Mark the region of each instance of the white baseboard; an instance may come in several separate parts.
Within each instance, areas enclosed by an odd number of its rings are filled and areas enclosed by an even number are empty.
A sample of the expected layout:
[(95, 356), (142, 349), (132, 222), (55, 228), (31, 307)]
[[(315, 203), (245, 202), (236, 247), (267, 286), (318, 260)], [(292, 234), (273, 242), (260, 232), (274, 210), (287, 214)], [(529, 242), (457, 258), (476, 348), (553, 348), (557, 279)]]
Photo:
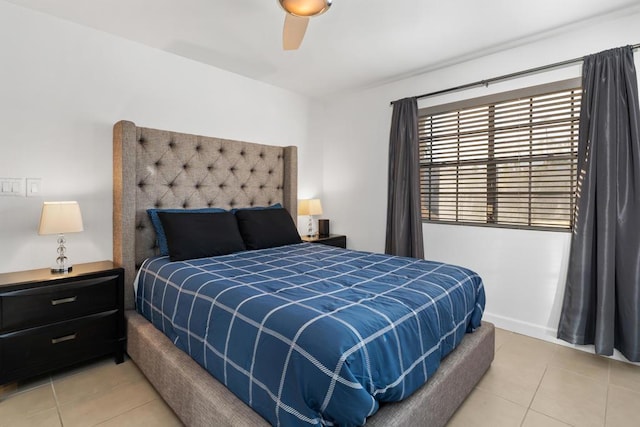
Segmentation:
[(497, 327), (528, 336), (539, 339), (556, 343), (559, 343), (556, 337), (557, 333), (557, 330), (543, 326), (515, 319), (486, 312), (483, 315), (483, 319), (494, 324)]
[[(595, 350), (593, 345), (574, 345), (557, 338), (557, 329), (531, 323), (512, 318), (493, 314), (486, 312), (483, 315), (483, 320), (493, 323), (496, 327), (520, 334), (539, 339), (556, 344), (594, 354)], [(640, 366), (640, 363), (635, 363), (628, 361), (619, 351), (615, 350), (613, 356), (601, 356)]]

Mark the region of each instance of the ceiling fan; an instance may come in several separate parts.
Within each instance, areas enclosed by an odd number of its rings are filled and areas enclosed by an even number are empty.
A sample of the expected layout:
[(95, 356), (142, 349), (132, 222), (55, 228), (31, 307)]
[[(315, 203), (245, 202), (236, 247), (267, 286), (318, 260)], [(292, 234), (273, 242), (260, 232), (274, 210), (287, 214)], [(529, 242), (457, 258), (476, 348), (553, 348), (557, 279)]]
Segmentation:
[(328, 10), (332, 4), (332, 0), (278, 0), (281, 6), (286, 11), (283, 33), (283, 50), (293, 50), (298, 49), (302, 42), (309, 22), (309, 18), (320, 15)]

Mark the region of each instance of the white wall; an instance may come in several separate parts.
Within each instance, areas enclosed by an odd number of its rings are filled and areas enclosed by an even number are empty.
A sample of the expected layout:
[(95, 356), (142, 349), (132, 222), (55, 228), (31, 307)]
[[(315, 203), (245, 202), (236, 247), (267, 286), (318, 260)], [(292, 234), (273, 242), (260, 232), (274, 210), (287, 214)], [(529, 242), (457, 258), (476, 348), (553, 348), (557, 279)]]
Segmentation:
[(120, 119), (131, 120), (143, 126), (277, 145), (299, 145), (300, 187), (311, 193), (320, 192), (322, 152), (308, 144), (309, 100), (302, 96), (138, 44), (0, 1), (0, 50), (2, 58), (0, 69), (0, 128), (2, 132), (0, 159), (0, 177), (42, 177), (42, 197), (0, 197), (0, 272), (46, 267), (55, 260), (56, 236), (38, 236), (36, 232), (43, 200), (79, 200), (84, 219), (85, 232), (68, 235), (68, 255), (74, 263), (112, 259), (112, 125)]
[[(347, 234), (349, 248), (383, 252), (385, 234), (388, 139), (391, 116), (390, 101), (485, 79), (582, 56), (611, 48), (640, 42), (640, 9), (635, 9), (570, 28), (514, 48), (383, 86), (341, 96), (314, 107), (313, 117), (322, 117), (324, 128), (321, 138), (324, 152), (323, 202), (327, 215), (332, 220), (332, 231)], [(570, 233), (513, 230), (492, 228), (423, 224), (426, 258), (468, 266), (480, 273), (485, 282), (487, 295), (486, 318), (505, 328), (549, 340), (554, 340), (564, 288), (570, 237)], [(422, 107), (580, 76), (580, 65), (573, 66), (503, 82), (490, 86), (422, 100), (418, 104)]]

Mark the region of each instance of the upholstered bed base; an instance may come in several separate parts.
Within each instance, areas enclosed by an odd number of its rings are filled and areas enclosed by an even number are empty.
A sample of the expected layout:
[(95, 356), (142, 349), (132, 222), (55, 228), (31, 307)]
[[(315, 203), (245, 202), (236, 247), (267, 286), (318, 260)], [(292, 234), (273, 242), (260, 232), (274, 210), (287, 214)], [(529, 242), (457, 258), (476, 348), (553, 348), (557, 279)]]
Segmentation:
[[(173, 345), (168, 338), (134, 310), (133, 283), (137, 268), (143, 260), (156, 253), (155, 237), (146, 213), (146, 208), (198, 208), (215, 206), (228, 208), (270, 205), (279, 201), (296, 219), (297, 207), (297, 148), (262, 145), (139, 127), (132, 122), (122, 121), (114, 125), (114, 207), (113, 240), (114, 261), (125, 267), (125, 306), (127, 310), (127, 352), (166, 401), (187, 426), (254, 426), (267, 425), (266, 421), (241, 401), (186, 354)], [(367, 426), (443, 426), (490, 366), (494, 353), (494, 327), (487, 322), (474, 333), (466, 335), (459, 347), (443, 361), (439, 369), (426, 385), (402, 402), (384, 405), (374, 416), (367, 420)]]
[[(130, 309), (127, 313), (127, 351), (144, 374), (187, 426), (269, 426), (266, 421), (235, 396), (185, 353), (180, 350), (163, 334), (137, 312)], [(433, 377), (413, 395), (401, 402), (383, 405), (377, 413), (367, 421), (367, 426), (383, 427), (398, 426), (443, 426), (470, 392), (490, 366), (494, 355), (494, 325), (483, 321), (482, 327), (472, 334), (467, 334), (457, 349), (445, 359)]]

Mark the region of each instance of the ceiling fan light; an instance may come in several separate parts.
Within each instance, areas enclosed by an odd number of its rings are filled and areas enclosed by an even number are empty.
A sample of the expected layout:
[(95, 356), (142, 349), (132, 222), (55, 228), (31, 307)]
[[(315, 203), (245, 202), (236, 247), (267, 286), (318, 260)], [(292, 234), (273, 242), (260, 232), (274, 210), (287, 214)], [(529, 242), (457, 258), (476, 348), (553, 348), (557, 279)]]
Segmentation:
[(280, 5), (286, 12), (296, 16), (307, 17), (315, 16), (323, 13), (331, 7), (332, 0), (279, 0)]

